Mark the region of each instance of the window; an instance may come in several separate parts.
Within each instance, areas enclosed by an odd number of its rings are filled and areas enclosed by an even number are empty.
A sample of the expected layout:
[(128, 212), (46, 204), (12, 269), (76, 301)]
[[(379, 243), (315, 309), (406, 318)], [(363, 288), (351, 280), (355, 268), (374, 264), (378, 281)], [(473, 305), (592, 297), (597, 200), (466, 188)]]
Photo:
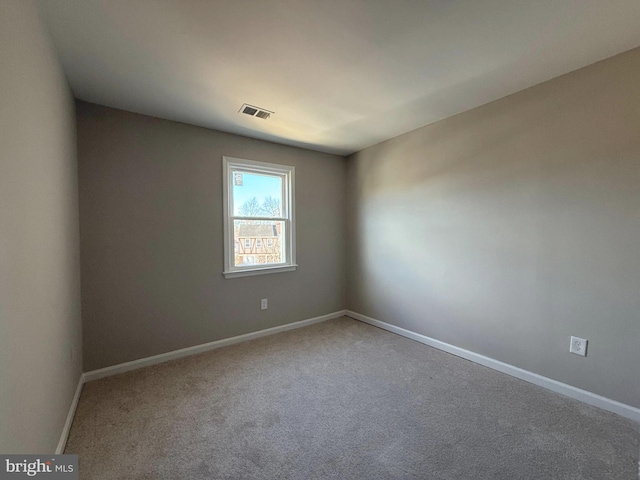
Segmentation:
[[(233, 277), (296, 270), (295, 258), (294, 175), (294, 167), (253, 161), (227, 157), (223, 157), (224, 253), (224, 275), (228, 278)], [(244, 246), (244, 250), (230, 247), (239, 243)], [(256, 248), (251, 251), (252, 242), (256, 244)], [(269, 248), (261, 248), (266, 244)]]

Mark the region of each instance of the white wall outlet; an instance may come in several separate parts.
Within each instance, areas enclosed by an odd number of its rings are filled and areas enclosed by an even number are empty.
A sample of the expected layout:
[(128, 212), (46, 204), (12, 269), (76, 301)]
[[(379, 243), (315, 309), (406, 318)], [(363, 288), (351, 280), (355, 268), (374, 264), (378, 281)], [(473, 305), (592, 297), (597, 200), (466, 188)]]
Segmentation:
[(261, 299), (261, 310), (266, 310), (268, 307), (268, 299)]
[(582, 338), (571, 336), (570, 349), (569, 351), (572, 353), (586, 357), (588, 340)]

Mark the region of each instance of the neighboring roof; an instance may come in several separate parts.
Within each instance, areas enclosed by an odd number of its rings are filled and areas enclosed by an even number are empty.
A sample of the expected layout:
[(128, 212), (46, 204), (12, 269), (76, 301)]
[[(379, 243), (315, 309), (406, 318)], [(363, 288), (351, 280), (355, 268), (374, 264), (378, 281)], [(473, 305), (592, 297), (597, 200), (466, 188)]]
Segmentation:
[(259, 238), (275, 237), (277, 236), (276, 225), (240, 225), (238, 228), (238, 237), (261, 237)]

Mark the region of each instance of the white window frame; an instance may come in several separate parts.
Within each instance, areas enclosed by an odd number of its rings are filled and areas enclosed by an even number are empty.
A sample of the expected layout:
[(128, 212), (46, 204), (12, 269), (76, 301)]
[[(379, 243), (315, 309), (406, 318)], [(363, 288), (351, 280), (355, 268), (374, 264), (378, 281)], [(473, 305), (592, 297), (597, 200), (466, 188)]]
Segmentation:
[[(223, 156), (223, 192), (224, 242), (224, 268), (223, 275), (227, 278), (292, 271), (296, 270), (295, 207), (295, 167)], [(236, 219), (265, 220), (265, 218), (235, 216), (233, 200), (233, 178), (232, 171), (241, 170), (250, 173), (261, 173), (269, 175), (279, 175), (284, 177), (282, 201), (283, 217), (268, 218), (268, 220), (283, 221), (285, 226), (284, 243), (283, 250), (285, 261), (277, 264), (255, 265), (240, 267), (234, 265), (234, 230), (233, 226)]]

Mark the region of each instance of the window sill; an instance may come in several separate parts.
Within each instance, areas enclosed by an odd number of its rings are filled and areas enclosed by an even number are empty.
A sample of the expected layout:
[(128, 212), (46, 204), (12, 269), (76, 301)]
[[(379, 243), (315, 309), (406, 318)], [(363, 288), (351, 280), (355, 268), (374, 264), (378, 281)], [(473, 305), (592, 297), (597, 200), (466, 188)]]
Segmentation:
[(223, 272), (224, 278), (232, 278), (250, 276), (267, 274), (287, 272), (296, 270), (297, 265), (289, 265), (259, 268), (242, 270), (232, 271), (227, 271)]

